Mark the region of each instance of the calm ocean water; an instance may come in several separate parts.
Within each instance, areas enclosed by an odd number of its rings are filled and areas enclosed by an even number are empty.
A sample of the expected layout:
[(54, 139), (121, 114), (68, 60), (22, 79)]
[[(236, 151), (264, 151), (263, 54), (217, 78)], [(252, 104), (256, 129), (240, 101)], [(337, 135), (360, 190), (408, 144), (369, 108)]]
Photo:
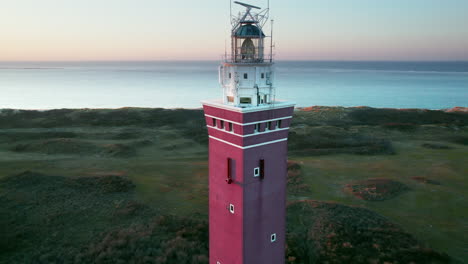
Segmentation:
[[(215, 61), (187, 62), (171, 62), (0, 62), (0, 108), (44, 109), (63, 108), (105, 108), (130, 107), (199, 108), (201, 100), (221, 97), (221, 90), (218, 84), (217, 68), (220, 63)], [(439, 109), (460, 106), (468, 107), (468, 62), (326, 62), (278, 61), (276, 65), (277, 71), (276, 83), (277, 89), (277, 99), (293, 100), (300, 106), (324, 105), (329, 106), (361, 106), (403, 108), (418, 108)]]

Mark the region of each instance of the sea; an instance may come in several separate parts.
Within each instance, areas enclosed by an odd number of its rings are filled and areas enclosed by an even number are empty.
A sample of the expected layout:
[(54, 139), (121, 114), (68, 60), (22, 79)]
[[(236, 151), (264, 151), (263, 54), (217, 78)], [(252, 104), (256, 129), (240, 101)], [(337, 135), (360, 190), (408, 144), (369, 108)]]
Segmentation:
[[(169, 108), (201, 108), (201, 100), (221, 98), (222, 91), (218, 82), (219, 61), (180, 61), (94, 62), (0, 62), (0, 108), (31, 109), (86, 108), (154, 107)], [(298, 107), (315, 106), (366, 106), (382, 108), (410, 108), (443, 109), (459, 106), (468, 108), (468, 62), (405, 62), (345, 61), (277, 61), (275, 65), (276, 69), (276, 99), (296, 102)]]

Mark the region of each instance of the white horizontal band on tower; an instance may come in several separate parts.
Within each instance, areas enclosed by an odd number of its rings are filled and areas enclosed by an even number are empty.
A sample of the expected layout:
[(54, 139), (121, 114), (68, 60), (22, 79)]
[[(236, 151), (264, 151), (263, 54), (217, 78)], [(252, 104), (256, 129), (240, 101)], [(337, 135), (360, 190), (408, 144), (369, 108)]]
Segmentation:
[(225, 119), (210, 115), (206, 114), (204, 115), (207, 117), (214, 118), (220, 120), (231, 123), (243, 126), (252, 125), (260, 123), (262, 123), (274, 121), (289, 119), (294, 118), (291, 116), (284, 117), (278, 118), (265, 120), (261, 120), (253, 122), (247, 123), (240, 123), (233, 121)]
[(216, 129), (216, 130), (224, 132), (228, 134), (240, 137), (246, 137), (257, 136), (269, 133), (277, 132), (286, 130), (290, 129), (290, 127), (280, 128), (276, 128), (273, 130), (266, 130), (262, 132), (255, 132), (252, 134), (241, 135), (236, 133), (232, 131), (230, 131), (216, 127), (208, 125), (206, 126), (209, 128)]
[(276, 140), (266, 142), (253, 145), (245, 146), (245, 147), (237, 145), (227, 141), (211, 136), (208, 137), (213, 139), (229, 145), (242, 149), (248, 149), (252, 148), (266, 145), (280, 142), (287, 141), (288, 138), (284, 138)]

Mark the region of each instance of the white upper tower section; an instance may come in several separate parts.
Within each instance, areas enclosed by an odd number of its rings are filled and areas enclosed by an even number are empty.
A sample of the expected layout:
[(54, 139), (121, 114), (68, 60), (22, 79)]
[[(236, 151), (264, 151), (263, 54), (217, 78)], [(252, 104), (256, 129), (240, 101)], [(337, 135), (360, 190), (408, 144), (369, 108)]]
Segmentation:
[[(264, 33), (263, 28), (268, 19), (269, 12), (269, 8), (262, 10), (258, 7), (251, 5), (235, 1), (233, 2), (246, 8), (241, 12), (236, 16), (231, 16), (232, 25), (231, 36), (231, 54), (226, 54), (226, 57), (219, 69), (219, 80), (223, 90), (223, 104), (244, 108), (264, 106), (275, 102), (274, 71), (272, 53), (272, 41), (270, 41), (270, 47), (269, 54), (265, 56), (265, 38), (267, 37)], [(260, 10), (257, 14), (254, 10)]]

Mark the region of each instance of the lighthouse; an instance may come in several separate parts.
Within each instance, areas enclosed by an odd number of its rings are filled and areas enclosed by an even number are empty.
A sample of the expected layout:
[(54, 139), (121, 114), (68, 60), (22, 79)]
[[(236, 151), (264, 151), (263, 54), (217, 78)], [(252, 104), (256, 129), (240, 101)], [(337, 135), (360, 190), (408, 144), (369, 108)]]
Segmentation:
[(232, 16), (231, 45), (230, 53), (226, 55), (219, 69), (219, 81), (223, 92), (221, 99), (202, 101), (209, 135), (209, 236), (210, 264), (274, 264), (285, 263), (286, 205), (287, 161), (287, 140), (295, 103), (276, 100), (275, 73), (271, 37), (269, 47), (265, 47), (268, 37), (263, 30), (268, 18), (269, 8), (264, 9), (240, 2), (235, 2), (242, 10), (238, 15)]

